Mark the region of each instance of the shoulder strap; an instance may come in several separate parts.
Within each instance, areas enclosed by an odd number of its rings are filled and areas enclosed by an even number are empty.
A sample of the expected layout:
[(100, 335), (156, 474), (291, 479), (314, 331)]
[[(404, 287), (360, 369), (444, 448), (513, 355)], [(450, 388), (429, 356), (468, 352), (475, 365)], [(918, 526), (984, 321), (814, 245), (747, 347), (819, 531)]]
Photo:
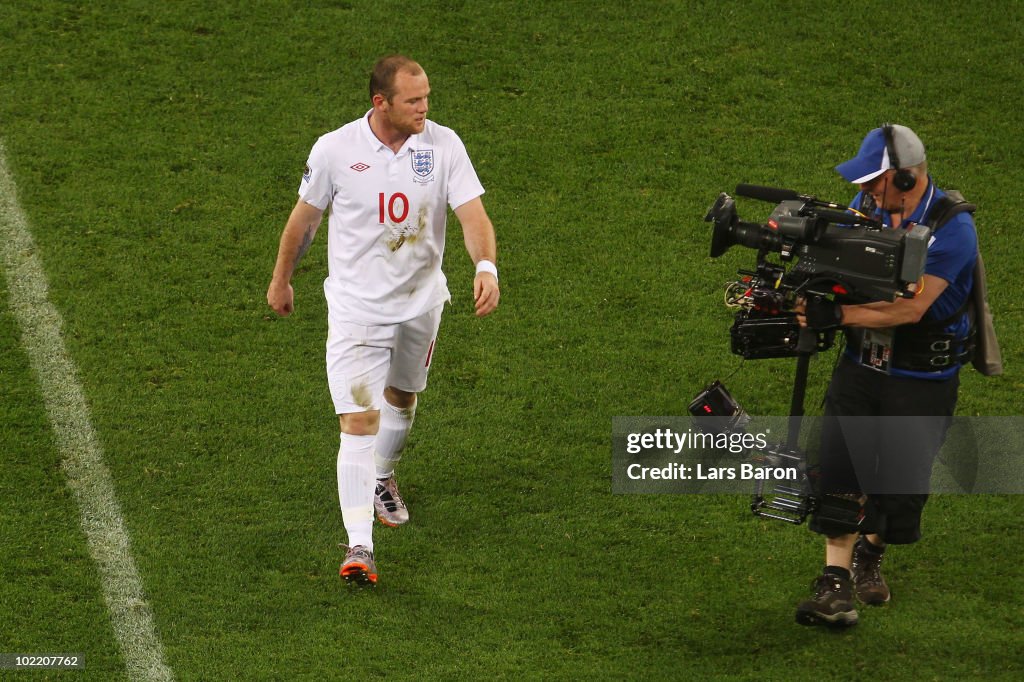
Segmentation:
[(944, 196), (935, 202), (929, 211), (926, 223), (931, 227), (933, 234), (946, 224), (954, 216), (964, 212), (969, 212), (973, 214), (977, 207), (965, 199), (958, 190), (947, 190)]
[[(969, 212), (973, 214), (977, 207), (966, 200), (958, 190), (946, 190), (945, 195), (935, 202), (928, 212), (927, 223), (934, 234), (955, 216), (964, 212)], [(936, 329), (941, 329), (950, 324), (967, 311), (972, 296), (969, 294), (956, 312), (944, 319), (923, 321), (918, 323)]]

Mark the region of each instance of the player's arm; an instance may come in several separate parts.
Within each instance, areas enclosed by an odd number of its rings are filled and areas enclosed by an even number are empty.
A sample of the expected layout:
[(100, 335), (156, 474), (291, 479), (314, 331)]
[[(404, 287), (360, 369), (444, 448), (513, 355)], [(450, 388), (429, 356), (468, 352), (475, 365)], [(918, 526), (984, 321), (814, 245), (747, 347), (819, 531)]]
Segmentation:
[[(482, 261), (496, 262), (496, 239), (493, 226), (485, 210), (481, 199), (477, 197), (461, 205), (454, 211), (462, 227), (466, 249), (474, 264), (478, 264)], [(497, 277), (489, 272), (481, 271), (476, 273), (474, 280), (474, 298), (477, 317), (482, 317), (494, 311), (498, 305), (500, 294)]]
[(281, 236), (277, 258), (267, 296), (270, 307), (279, 315), (286, 316), (294, 311), (294, 294), (291, 284), (291, 279), (300, 260), (305, 254), (312, 242), (322, 218), (323, 211), (299, 198), (291, 213)]

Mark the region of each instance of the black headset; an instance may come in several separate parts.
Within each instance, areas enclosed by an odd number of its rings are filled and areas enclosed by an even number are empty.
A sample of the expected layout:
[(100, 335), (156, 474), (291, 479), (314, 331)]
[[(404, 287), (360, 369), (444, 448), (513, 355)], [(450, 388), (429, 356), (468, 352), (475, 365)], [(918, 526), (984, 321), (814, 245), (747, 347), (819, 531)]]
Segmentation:
[(882, 127), (884, 137), (891, 165), (896, 171), (893, 180), (893, 185), (898, 191), (906, 192), (910, 190), (916, 185), (917, 181), (915, 174), (909, 169), (901, 168), (894, 142), (894, 133), (892, 124), (885, 123)]

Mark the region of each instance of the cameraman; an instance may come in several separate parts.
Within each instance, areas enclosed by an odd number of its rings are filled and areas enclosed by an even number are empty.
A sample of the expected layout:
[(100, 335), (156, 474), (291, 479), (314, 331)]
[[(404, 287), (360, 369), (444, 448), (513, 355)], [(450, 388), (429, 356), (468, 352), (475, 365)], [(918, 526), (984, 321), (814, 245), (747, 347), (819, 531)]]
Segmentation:
[[(818, 330), (843, 327), (847, 348), (834, 372), (826, 395), (818, 485), (820, 494), (845, 496), (863, 503), (862, 523), (819, 512), (811, 521), (810, 529), (826, 536), (825, 571), (813, 582), (814, 596), (797, 604), (796, 621), (806, 625), (851, 626), (859, 620), (853, 594), (864, 604), (879, 605), (890, 601), (890, 591), (879, 570), (888, 544), (911, 544), (921, 538), (920, 517), (927, 498), (932, 463), (940, 448), (956, 406), (960, 366), (969, 352), (969, 321), (964, 311), (972, 286), (977, 240), (972, 216), (959, 212), (934, 234), (928, 246), (925, 272), (912, 297), (855, 305), (840, 304), (825, 298), (812, 298), (798, 308), (799, 324)], [(924, 145), (913, 131), (901, 125), (887, 125), (868, 132), (856, 156), (835, 168), (844, 178), (860, 187), (850, 207), (882, 221), (887, 228), (907, 229), (917, 223), (928, 225), (937, 202), (945, 195), (928, 174)], [(900, 417), (866, 421), (864, 417)]]

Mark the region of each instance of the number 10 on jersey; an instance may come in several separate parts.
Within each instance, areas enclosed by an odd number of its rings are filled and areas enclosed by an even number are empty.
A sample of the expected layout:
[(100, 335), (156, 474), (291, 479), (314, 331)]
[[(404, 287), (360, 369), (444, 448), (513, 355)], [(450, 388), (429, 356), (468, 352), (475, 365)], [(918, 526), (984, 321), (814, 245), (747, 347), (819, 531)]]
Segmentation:
[(379, 223), (384, 224), (386, 218), (395, 224), (403, 222), (409, 214), (409, 199), (402, 193), (396, 193), (388, 197), (382, 192), (378, 194), (379, 216)]

